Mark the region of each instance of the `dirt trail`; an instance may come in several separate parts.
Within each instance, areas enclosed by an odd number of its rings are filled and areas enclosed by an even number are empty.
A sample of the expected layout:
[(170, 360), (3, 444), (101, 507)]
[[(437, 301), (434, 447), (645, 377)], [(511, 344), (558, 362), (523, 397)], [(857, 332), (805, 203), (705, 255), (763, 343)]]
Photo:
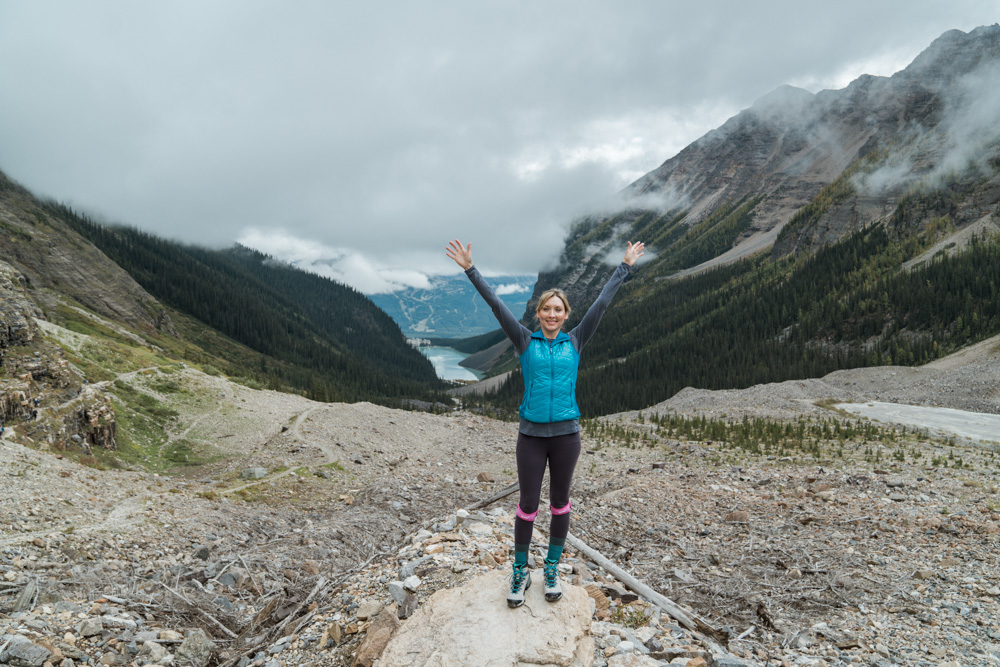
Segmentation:
[[(320, 438), (309, 442), (302, 431), (302, 424), (319, 410), (330, 409), (326, 407), (313, 407), (299, 414), (290, 429), (292, 441), (313, 445), (320, 449), (326, 457), (326, 462), (301, 466), (295, 470), (305, 469), (310, 471), (326, 464), (334, 463), (336, 460), (334, 451), (324, 442)], [(265, 483), (271, 483), (296, 471), (292, 469), (286, 469), (257, 480), (248, 482), (220, 491), (220, 494), (230, 494)]]

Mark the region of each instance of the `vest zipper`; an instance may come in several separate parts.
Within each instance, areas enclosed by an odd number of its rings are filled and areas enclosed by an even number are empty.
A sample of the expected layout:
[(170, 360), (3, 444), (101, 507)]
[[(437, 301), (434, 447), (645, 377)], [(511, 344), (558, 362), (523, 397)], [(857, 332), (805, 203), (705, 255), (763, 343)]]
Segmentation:
[(554, 352), (553, 341), (549, 341), (550, 361), (550, 400), (549, 404), (550, 406), (549, 423), (552, 423), (554, 418), (554, 386), (555, 382), (554, 371)]

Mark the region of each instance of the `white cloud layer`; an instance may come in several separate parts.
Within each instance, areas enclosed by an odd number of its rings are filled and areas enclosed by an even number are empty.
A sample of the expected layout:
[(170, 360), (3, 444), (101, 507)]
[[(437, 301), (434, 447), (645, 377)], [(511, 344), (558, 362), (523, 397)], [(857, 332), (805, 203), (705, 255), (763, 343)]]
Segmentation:
[(507, 283), (495, 287), (494, 289), (495, 293), (499, 296), (528, 292), (532, 286), (528, 285), (523, 285), (512, 283)]
[(298, 238), (283, 230), (266, 230), (248, 229), (237, 239), (240, 244), (261, 251), (281, 261), (350, 286), (366, 294), (387, 293), (406, 288), (431, 289), (431, 282), (425, 273), (411, 269), (384, 266), (358, 250), (328, 247), (319, 243)]
[(822, 4), (772, 0), (761, 3), (673, 3), (641, 0), (626, 6), (592, 0), (409, 3), (267, 2), (259, 0), (153, 3), (53, 0), (43, 3), (0, 3), (0, 79), (4, 105), (0, 118), (0, 169), (36, 192), (170, 238), (216, 246), (256, 238), (270, 254), (294, 256), (364, 291), (385, 291), (458, 269), (443, 255), (446, 241), (457, 236), (474, 244), (477, 264), (505, 275), (535, 272), (555, 260), (572, 217), (610, 203), (621, 188), (777, 86), (789, 83), (813, 90), (841, 87), (862, 73), (891, 75), (948, 28), (967, 30), (996, 20), (993, 1), (857, 0)]

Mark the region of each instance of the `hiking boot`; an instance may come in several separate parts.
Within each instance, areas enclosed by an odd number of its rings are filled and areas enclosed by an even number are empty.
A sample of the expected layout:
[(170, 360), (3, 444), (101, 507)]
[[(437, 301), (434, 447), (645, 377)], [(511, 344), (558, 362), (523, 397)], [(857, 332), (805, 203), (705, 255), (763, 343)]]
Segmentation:
[(562, 595), (561, 585), (559, 580), (558, 561), (552, 562), (546, 559), (543, 566), (544, 580), (544, 596), (547, 601), (552, 602), (559, 600)]
[(511, 583), (507, 598), (508, 607), (515, 608), (523, 605), (525, 600), (525, 594), (527, 590), (531, 585), (531, 576), (526, 565), (520, 566), (515, 565), (509, 578)]

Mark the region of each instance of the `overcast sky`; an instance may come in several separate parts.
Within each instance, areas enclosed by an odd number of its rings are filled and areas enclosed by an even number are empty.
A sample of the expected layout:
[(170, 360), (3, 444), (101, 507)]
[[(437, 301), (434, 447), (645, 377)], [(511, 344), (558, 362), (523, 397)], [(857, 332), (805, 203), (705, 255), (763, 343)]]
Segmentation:
[(995, 23), (1000, 17), (996, 0), (842, 0), (837, 3), (598, 1), (259, 2), (252, 0), (182, 2), (0, 1), (0, 170), (32, 190), (115, 222), (125, 222), (169, 238), (218, 247), (239, 241), (372, 292), (403, 284), (424, 285), (428, 274), (457, 271), (442, 251), (451, 237), (473, 242), (475, 262), (489, 272), (532, 273), (553, 262), (572, 216), (612, 203), (617, 191), (780, 84), (810, 89), (841, 88), (862, 73), (889, 75), (901, 69), (943, 31)]

